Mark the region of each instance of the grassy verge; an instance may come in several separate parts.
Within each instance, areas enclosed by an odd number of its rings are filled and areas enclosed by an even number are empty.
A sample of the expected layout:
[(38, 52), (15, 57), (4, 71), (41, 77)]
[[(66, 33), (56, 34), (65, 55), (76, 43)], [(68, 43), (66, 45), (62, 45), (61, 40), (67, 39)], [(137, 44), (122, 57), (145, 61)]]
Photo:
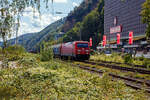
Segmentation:
[[(97, 62), (102, 61), (106, 61), (110, 62), (123, 63), (121, 64), (116, 64), (118, 65), (128, 67), (134, 67), (124, 63), (127, 62), (124, 60), (128, 60), (128, 58), (126, 59), (122, 56), (125, 56), (120, 54), (114, 53), (113, 54), (109, 56), (104, 54), (98, 54), (92, 55), (90, 59), (95, 61), (99, 61)], [(149, 67), (150, 63), (150, 59), (146, 59), (146, 58), (141, 57), (139, 58), (130, 58), (129, 64), (133, 65), (131, 64), (136, 65), (145, 65), (147, 68), (148, 69), (150, 70), (150, 65)], [(116, 63), (111, 63), (114, 64)]]
[(82, 62), (74, 62), (74, 64), (79, 64), (85, 66), (94, 67), (99, 69), (106, 73), (110, 73), (122, 76), (126, 76), (131, 77), (142, 79), (150, 80), (150, 75), (146, 74), (142, 74), (133, 72), (124, 72), (119, 70), (108, 68), (102, 67), (104, 66), (94, 65), (86, 64)]
[(106, 74), (104, 74), (101, 78), (96, 74), (90, 73), (86, 71), (80, 69), (76, 67), (72, 67), (70, 63), (66, 63), (55, 60), (56, 61), (53, 60), (45, 62), (41, 62), (40, 59), (39, 55), (36, 55), (25, 53), (24, 56), (17, 60), (18, 64), (18, 66), (22, 66), (21, 67), (13, 68), (5, 68), (0, 70), (0, 100), (4, 99), (7, 100), (11, 99), (12, 100), (114, 100), (118, 99), (139, 100), (148, 100), (148, 96), (142, 91), (137, 91), (125, 86), (125, 84), (121, 81), (116, 81), (118, 82), (111, 81), (111, 77), (110, 77)]

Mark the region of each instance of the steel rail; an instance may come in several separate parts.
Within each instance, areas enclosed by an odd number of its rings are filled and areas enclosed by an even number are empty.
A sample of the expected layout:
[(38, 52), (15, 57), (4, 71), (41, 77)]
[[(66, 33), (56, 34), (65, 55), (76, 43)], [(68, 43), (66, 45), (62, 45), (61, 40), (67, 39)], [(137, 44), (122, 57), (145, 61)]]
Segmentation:
[(83, 62), (85, 63), (93, 65), (97, 65), (102, 66), (108, 68), (120, 70), (124, 71), (137, 72), (143, 74), (150, 74), (150, 70), (143, 69), (139, 68), (135, 68), (125, 67), (117, 65), (112, 64), (100, 63), (102, 62), (98, 63), (86, 61)]
[[(124, 64), (130, 66), (142, 68), (148, 68), (146, 66), (142, 65), (138, 65), (125, 63), (115, 62), (109, 61), (98, 60), (98, 61), (103, 63), (107, 63), (111, 64), (109, 63), (118, 64)], [(89, 60), (91, 61), (95, 61), (98, 62), (96, 60)]]

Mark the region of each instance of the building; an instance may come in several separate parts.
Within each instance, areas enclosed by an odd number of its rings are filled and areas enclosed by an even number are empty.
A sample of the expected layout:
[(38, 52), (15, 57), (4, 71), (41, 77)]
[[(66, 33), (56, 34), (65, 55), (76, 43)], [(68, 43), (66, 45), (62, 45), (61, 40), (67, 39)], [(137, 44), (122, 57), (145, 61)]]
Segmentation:
[[(119, 47), (126, 49), (134, 49), (132, 48), (140, 49), (141, 47), (145, 47), (145, 44), (147, 44), (145, 36), (147, 35), (145, 34), (146, 28), (146, 24), (143, 24), (141, 20), (142, 16), (141, 18), (140, 13), (142, 8), (142, 4), (146, 1), (144, 0), (105, 0), (104, 13), (104, 35), (106, 36), (107, 40), (107, 44), (106, 46), (110, 48), (121, 48)], [(133, 43), (129, 44), (129, 35), (130, 31), (131, 33), (133, 32)], [(117, 46), (117, 34), (121, 35), (120, 36), (120, 42)], [(111, 45), (108, 45), (109, 44)]]

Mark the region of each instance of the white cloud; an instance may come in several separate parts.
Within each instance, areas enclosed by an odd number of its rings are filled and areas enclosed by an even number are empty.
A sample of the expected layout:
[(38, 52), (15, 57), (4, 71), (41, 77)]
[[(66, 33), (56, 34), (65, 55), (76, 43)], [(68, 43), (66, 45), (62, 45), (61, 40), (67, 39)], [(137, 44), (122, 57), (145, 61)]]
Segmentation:
[(67, 0), (54, 0), (54, 2), (59, 3), (67, 3)]
[(36, 9), (34, 14), (32, 11), (34, 10), (30, 8), (32, 7), (28, 7), (25, 11), (27, 12), (24, 12), (20, 22), (19, 35), (26, 33), (40, 32), (38, 31), (40, 31), (50, 24), (57, 20), (61, 18), (62, 17), (56, 16), (51, 15), (53, 14), (47, 13), (41, 14), (41, 16), (39, 16), (39, 14), (37, 10)]
[(73, 7), (79, 6), (80, 5), (75, 2), (74, 2), (72, 3)]

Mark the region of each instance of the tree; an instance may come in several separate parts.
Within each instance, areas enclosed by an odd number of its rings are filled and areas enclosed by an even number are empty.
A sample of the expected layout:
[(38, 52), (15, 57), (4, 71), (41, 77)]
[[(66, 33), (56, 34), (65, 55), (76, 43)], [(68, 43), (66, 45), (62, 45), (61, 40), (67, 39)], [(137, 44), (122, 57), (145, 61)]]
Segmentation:
[(102, 35), (104, 34), (104, 0), (99, 0), (99, 2), (98, 7), (93, 10), (88, 14), (84, 17), (82, 21), (75, 24), (75, 25), (72, 29), (67, 32), (63, 40), (64, 42), (73, 41), (80, 40), (80, 34), (81, 36), (81, 40), (88, 41), (89, 41), (90, 37), (94, 38), (93, 39), (93, 44), (92, 48), (95, 49), (96, 49), (96, 47), (102, 39)]
[(82, 37), (84, 37), (83, 40), (88, 41), (89, 41), (89, 38), (92, 37), (93, 39), (93, 44), (92, 48), (95, 49), (96, 49), (97, 46), (102, 39), (102, 35), (104, 34), (104, 0), (100, 0), (98, 6), (95, 10), (91, 11), (91, 13), (90, 13), (86, 16), (84, 18), (82, 22), (83, 27), (82, 27), (81, 31), (82, 29)]
[(147, 37), (148, 42), (150, 42), (150, 0), (146, 0), (144, 4), (142, 6), (142, 12), (141, 10), (142, 19), (143, 23), (147, 24), (146, 35), (146, 39)]
[[(31, 6), (33, 8), (38, 10), (40, 14), (40, 7), (41, 3), (40, 2), (44, 0), (41, 0), (0, 0), (0, 37), (2, 38), (4, 45), (4, 49), (6, 46), (7, 42), (7, 38), (11, 36), (13, 33), (14, 28), (13, 30), (14, 26), (15, 28), (15, 23), (19, 23), (20, 16), (21, 16), (24, 11), (26, 7), (30, 7)], [(48, 8), (48, 1), (51, 1), (49, 0), (45, 0), (44, 1), (46, 5), (46, 8)], [(53, 4), (53, 0), (52, 0), (52, 2)], [(19, 28), (19, 25), (18, 26)]]
[(66, 32), (68, 33), (64, 36), (63, 41), (63, 42), (67, 42), (71, 41), (80, 40), (80, 33), (81, 23), (79, 22), (77, 23), (76, 24), (70, 31)]

